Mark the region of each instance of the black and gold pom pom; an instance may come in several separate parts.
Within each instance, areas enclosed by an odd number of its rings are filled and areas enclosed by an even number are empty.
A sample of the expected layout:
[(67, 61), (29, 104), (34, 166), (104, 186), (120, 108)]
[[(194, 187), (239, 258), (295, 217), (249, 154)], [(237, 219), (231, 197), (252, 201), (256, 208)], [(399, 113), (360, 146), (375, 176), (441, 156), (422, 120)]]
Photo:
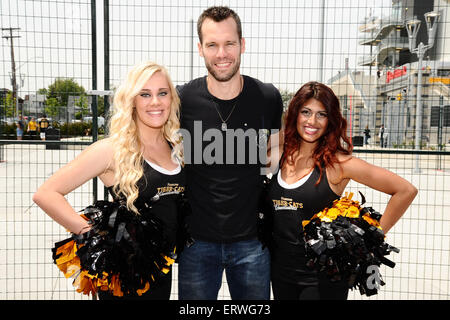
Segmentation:
[[(373, 286), (369, 278), (372, 273), (368, 271), (383, 264), (393, 268), (396, 264), (385, 257), (391, 252), (400, 252), (397, 248), (391, 246), (384, 241), (385, 237), (379, 222), (381, 214), (370, 207), (362, 207), (358, 201), (352, 200), (353, 193), (347, 194), (334, 202), (331, 208), (327, 208), (316, 214), (309, 220), (303, 221), (303, 232), (308, 260), (307, 266), (320, 272), (325, 272), (332, 281), (346, 280), (350, 288), (359, 288), (360, 294), (370, 296), (378, 293), (378, 286)], [(383, 279), (379, 279), (379, 285), (384, 285)]]
[[(159, 280), (166, 276), (182, 248), (176, 248), (176, 244), (169, 243), (165, 235), (163, 225), (151, 212), (151, 207), (143, 208), (138, 215), (128, 210), (124, 204), (117, 202), (100, 201), (84, 209), (82, 215), (92, 226), (91, 230), (81, 235), (72, 234), (70, 238), (57, 242), (52, 250), (54, 262), (62, 272), (66, 278), (74, 278), (73, 284), (77, 291), (87, 295), (94, 294), (100, 291), (107, 291), (115, 296), (134, 295), (141, 295), (159, 284)], [(179, 231), (178, 234), (188, 241), (188, 233)], [(180, 202), (180, 210), (187, 210), (186, 204)], [(182, 244), (180, 237), (176, 243)]]

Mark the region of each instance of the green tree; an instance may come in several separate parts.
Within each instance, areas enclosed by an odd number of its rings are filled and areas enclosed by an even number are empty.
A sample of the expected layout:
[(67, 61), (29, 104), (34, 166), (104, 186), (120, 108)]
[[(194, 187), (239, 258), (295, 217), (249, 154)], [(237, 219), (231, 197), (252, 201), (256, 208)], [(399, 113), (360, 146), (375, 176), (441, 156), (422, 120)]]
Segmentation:
[(59, 106), (67, 106), (69, 96), (79, 96), (85, 93), (85, 89), (71, 78), (67, 79), (61, 78), (57, 78), (48, 88), (47, 95), (47, 99), (53, 98), (57, 99)]
[(5, 103), (5, 114), (7, 117), (11, 117), (14, 116), (16, 105), (16, 99), (13, 99), (12, 91), (9, 91), (6, 96)]
[(283, 102), (283, 111), (286, 111), (290, 102), (294, 95), (294, 93), (290, 92), (287, 90), (280, 90), (281, 97)]
[(38, 90), (37, 93), (38, 94), (47, 96), (48, 92), (47, 88), (42, 88)]
[(57, 99), (55, 98), (48, 98), (45, 102), (45, 106), (44, 108), (46, 115), (53, 118), (57, 116), (59, 113), (60, 105)]
[(86, 94), (82, 93), (75, 101), (75, 105), (79, 107), (81, 109), (81, 113), (83, 117), (88, 115), (90, 111), (89, 106), (88, 99), (86, 95)]

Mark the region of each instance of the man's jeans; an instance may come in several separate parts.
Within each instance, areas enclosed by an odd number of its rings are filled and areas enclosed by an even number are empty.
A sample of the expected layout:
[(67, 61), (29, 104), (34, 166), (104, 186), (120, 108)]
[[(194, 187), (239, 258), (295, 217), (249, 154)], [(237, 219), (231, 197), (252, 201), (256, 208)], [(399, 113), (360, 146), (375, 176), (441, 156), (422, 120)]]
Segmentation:
[(180, 256), (178, 270), (178, 278), (179, 300), (216, 300), (221, 286), (223, 271), (225, 269), (227, 282), (232, 299), (245, 300), (266, 300), (270, 299), (270, 255), (267, 248), (263, 249), (260, 240), (253, 240), (241, 241), (233, 243), (217, 243), (201, 241), (196, 240), (192, 246), (184, 249)]

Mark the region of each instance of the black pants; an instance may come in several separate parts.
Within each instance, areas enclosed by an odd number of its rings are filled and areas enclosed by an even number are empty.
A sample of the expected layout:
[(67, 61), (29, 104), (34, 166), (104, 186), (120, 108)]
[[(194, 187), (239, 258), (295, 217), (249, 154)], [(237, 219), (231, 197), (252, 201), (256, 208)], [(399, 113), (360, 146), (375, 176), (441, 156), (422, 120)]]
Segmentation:
[(144, 293), (140, 296), (136, 294), (137, 295), (129, 295), (121, 297), (114, 296), (114, 295), (108, 292), (102, 291), (98, 291), (98, 296), (99, 300), (168, 300), (170, 299), (172, 280), (172, 271), (170, 271), (163, 279), (162, 278), (156, 287), (151, 287), (148, 291)]
[(344, 282), (331, 282), (326, 279), (320, 279), (318, 285), (299, 285), (282, 281), (272, 280), (272, 286), (273, 294), (275, 300), (346, 300), (348, 295), (348, 285)]

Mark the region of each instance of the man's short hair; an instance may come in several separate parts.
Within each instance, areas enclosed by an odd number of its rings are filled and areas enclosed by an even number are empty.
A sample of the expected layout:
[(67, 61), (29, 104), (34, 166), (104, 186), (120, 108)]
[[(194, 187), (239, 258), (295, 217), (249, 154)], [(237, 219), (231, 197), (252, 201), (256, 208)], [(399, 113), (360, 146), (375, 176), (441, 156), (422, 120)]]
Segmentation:
[(214, 6), (207, 9), (202, 13), (198, 19), (197, 24), (197, 33), (201, 44), (202, 42), (202, 35), (201, 30), (203, 23), (205, 19), (209, 18), (216, 22), (220, 22), (230, 17), (231, 17), (236, 21), (238, 35), (240, 41), (242, 38), (242, 31), (241, 22), (239, 16), (231, 9), (225, 6)]

